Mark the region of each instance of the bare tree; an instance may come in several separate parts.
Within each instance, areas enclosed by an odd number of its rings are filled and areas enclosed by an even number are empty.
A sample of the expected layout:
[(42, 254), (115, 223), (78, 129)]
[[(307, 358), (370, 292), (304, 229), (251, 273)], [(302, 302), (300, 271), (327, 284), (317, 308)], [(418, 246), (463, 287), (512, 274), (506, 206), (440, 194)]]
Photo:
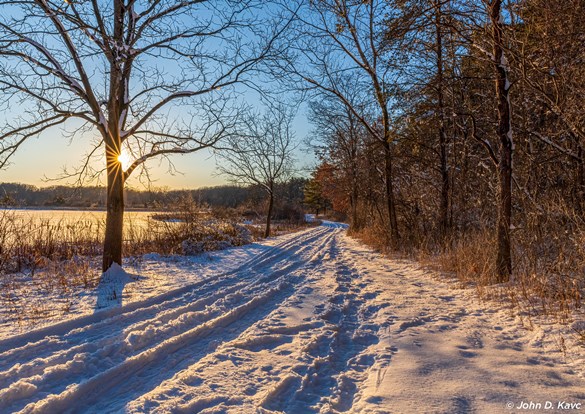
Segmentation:
[[(4, 167), (23, 142), (57, 126), (75, 126), (73, 133), (87, 139), (91, 131), (98, 132), (87, 159), (76, 173), (81, 177), (104, 171), (107, 177), (107, 212), (103, 259), (104, 272), (114, 262), (122, 264), (123, 190), (126, 179), (139, 167), (152, 158), (189, 153), (212, 146), (235, 130), (238, 109), (229, 98), (237, 84), (252, 86), (250, 75), (262, 61), (278, 56), (273, 42), (289, 24), (286, 20), (259, 11), (267, 2), (257, 0), (212, 2), (204, 0), (150, 0), (75, 1), (25, 0), (17, 2), (2, 0), (0, 5), (0, 105), (11, 118), (0, 130), (0, 167)], [(104, 170), (94, 170), (88, 157), (105, 150)]]
[[(383, 165), (386, 209), (390, 239), (394, 247), (398, 247), (399, 235), (396, 207), (394, 181), (394, 158), (393, 149), (396, 142), (396, 137), (392, 129), (392, 102), (395, 84), (393, 65), (385, 56), (383, 40), (384, 30), (383, 22), (391, 11), (388, 2), (380, 0), (364, 1), (334, 0), (319, 0), (308, 2), (297, 22), (298, 41), (296, 47), (297, 60), (291, 62), (284, 70), (303, 80), (313, 89), (336, 97), (350, 110), (355, 118), (380, 145), (384, 153)], [(357, 107), (352, 104), (342, 81), (351, 74), (354, 82), (351, 94), (358, 90), (368, 95), (371, 103), (368, 107)]]
[(513, 149), (511, 104), (509, 94), (511, 83), (509, 79), (509, 69), (504, 47), (505, 42), (503, 33), (504, 27), (501, 8), (502, 0), (492, 0), (487, 3), (491, 29), (493, 50), (492, 61), (496, 77), (495, 83), (498, 117), (497, 133), (499, 141), (499, 150), (500, 156), (498, 162), (499, 195), (498, 208), (497, 241), (498, 245), (496, 262), (499, 281), (507, 281), (512, 271), (511, 245), (510, 232), (512, 209), (512, 157)]
[[(359, 173), (360, 161), (363, 157), (363, 139), (367, 134), (362, 124), (358, 121), (349, 107), (334, 96), (323, 95), (320, 100), (314, 100), (310, 102), (310, 118), (315, 127), (315, 135), (318, 141), (311, 143), (321, 159), (325, 160), (337, 166), (345, 179), (343, 189), (338, 196), (349, 199), (350, 221), (353, 230), (359, 229), (361, 225), (358, 214), (359, 187), (364, 185), (359, 180)], [(358, 102), (352, 102), (353, 107), (358, 107)]]
[(293, 171), (293, 152), (295, 148), (295, 142), (292, 128), (293, 112), (283, 107), (272, 108), (263, 114), (250, 114), (245, 122), (245, 129), (239, 136), (228, 139), (229, 145), (229, 150), (218, 153), (218, 170), (233, 182), (242, 185), (258, 185), (265, 191), (268, 197), (268, 203), (265, 233), (265, 237), (269, 237), (273, 210), (276, 185), (285, 181), (290, 177)]
[(435, 41), (436, 63), (436, 89), (438, 112), (438, 123), (439, 147), (441, 178), (441, 227), (444, 235), (449, 234), (451, 227), (451, 221), (449, 215), (451, 202), (450, 197), (450, 178), (447, 147), (448, 143), (446, 128), (446, 108), (444, 94), (445, 96), (443, 43), (444, 33), (442, 4), (441, 0), (435, 0), (434, 5), (434, 23), (436, 35)]
[(493, 70), (493, 78), (495, 87), (493, 96), (497, 110), (495, 138), (497, 142), (495, 149), (489, 139), (480, 137), (477, 133), (475, 114), (468, 114), (472, 119), (472, 137), (483, 145), (496, 169), (498, 184), (496, 206), (497, 216), (497, 245), (496, 270), (498, 283), (508, 281), (512, 271), (512, 249), (510, 228), (512, 224), (512, 192), (513, 170), (512, 160), (514, 148), (512, 122), (512, 107), (510, 97), (510, 90), (512, 86), (509, 63), (506, 55), (508, 51), (506, 33), (506, 25), (502, 8), (503, 0), (482, 0), (481, 6), (471, 1), (466, 8), (457, 11), (458, 17), (458, 32), (469, 46), (479, 51), (481, 58), (489, 64)]

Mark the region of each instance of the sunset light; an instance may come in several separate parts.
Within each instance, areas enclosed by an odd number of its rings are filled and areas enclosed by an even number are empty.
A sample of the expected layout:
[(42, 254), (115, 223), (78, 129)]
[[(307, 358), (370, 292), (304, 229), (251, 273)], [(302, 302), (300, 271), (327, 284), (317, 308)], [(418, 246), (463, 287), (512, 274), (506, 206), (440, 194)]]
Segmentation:
[(131, 164), (131, 160), (129, 155), (126, 151), (122, 150), (117, 159), (118, 161), (121, 165), (123, 171), (127, 171)]
[(0, 412), (159, 413), (436, 413), (585, 414), (585, 50), (585, 0), (290, 0), (284, 1), (96, 0), (0, 0)]

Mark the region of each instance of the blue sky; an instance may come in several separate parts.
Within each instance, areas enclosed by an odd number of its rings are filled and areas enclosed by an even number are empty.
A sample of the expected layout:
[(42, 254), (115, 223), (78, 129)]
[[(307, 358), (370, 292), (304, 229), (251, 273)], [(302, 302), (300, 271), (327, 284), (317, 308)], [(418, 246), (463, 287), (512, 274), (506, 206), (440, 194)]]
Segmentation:
[[(5, 169), (0, 171), (0, 182), (16, 182), (34, 185), (39, 187), (67, 183), (67, 181), (46, 181), (45, 178), (56, 178), (62, 173), (65, 166), (69, 169), (79, 166), (90, 146), (87, 140), (80, 137), (70, 143), (68, 138), (63, 136), (60, 128), (54, 128), (38, 138), (33, 138), (24, 143), (12, 159), (11, 165)], [(152, 185), (159, 187), (182, 188), (194, 188), (226, 184), (226, 179), (216, 174), (216, 162), (210, 150), (204, 150), (183, 156), (174, 156), (172, 160), (178, 172), (174, 174), (169, 174), (167, 162), (155, 159), (148, 163), (152, 179)], [(295, 120), (294, 126), (297, 140), (301, 143), (311, 130), (302, 108)], [(303, 168), (314, 163), (313, 157), (299, 149), (296, 154), (298, 168)], [(136, 177), (131, 177), (127, 185), (138, 188), (143, 187)]]
[[(53, 181), (62, 174), (64, 168), (71, 170), (82, 165), (85, 155), (91, 148), (94, 133), (79, 134), (71, 143), (69, 137), (64, 136), (62, 127), (53, 127), (36, 138), (29, 138), (11, 159), (11, 164), (0, 172), (0, 182), (17, 182), (41, 186), (70, 183), (66, 180)], [(208, 150), (202, 150), (191, 154), (170, 157), (177, 172), (170, 175), (167, 160), (153, 159), (147, 162), (153, 186), (159, 187), (182, 188), (195, 188), (222, 184), (226, 182), (225, 178), (216, 174), (216, 164), (212, 152)], [(296, 138), (301, 142), (306, 138), (310, 130), (305, 112), (302, 108), (294, 123)], [(304, 152), (298, 150), (299, 169), (314, 163), (313, 157)], [(260, 99), (241, 90), (247, 103), (262, 111)], [(21, 108), (12, 106), (9, 111), (0, 115), (0, 121), (19, 115)], [(184, 105), (172, 114), (186, 118), (190, 105)], [(167, 75), (172, 75), (180, 69), (168, 64), (168, 60), (163, 66)], [(133, 173), (127, 184), (137, 188), (143, 186)], [(103, 165), (103, 156), (99, 155), (94, 164), (98, 169)], [(98, 62), (96, 78), (99, 79), (99, 74), (103, 71)], [(89, 62), (89, 66), (96, 64)], [(98, 87), (101, 83), (95, 82)]]

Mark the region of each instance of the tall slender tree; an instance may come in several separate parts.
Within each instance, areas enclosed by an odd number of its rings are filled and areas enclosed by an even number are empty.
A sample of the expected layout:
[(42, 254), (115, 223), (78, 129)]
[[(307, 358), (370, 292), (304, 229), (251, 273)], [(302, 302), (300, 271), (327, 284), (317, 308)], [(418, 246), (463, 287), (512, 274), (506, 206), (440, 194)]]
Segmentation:
[(296, 146), (292, 125), (294, 112), (281, 105), (269, 109), (265, 114), (249, 114), (246, 119), (244, 129), (236, 136), (229, 139), (227, 150), (218, 153), (218, 170), (232, 182), (243, 185), (258, 185), (264, 190), (268, 198), (267, 202), (266, 223), (264, 236), (269, 237), (271, 233), (271, 223), (274, 205), (276, 186), (290, 178), (293, 171), (293, 152)]
[[(397, 136), (393, 134), (392, 101), (395, 83), (393, 67), (395, 63), (389, 60), (384, 51), (382, 22), (391, 10), (388, 2), (379, 0), (359, 2), (346, 0), (319, 0), (307, 2), (300, 14), (295, 26), (297, 37), (295, 45), (296, 60), (291, 61), (284, 69), (287, 73), (303, 80), (309, 88), (336, 97), (350, 110), (357, 121), (361, 123), (370, 135), (376, 139), (384, 154), (384, 180), (386, 217), (390, 242), (397, 248), (400, 237), (397, 217), (395, 196), (394, 147)], [(364, 107), (358, 107), (352, 104), (351, 96), (356, 90), (368, 95), (371, 105)], [(351, 75), (353, 86), (348, 90), (343, 80)]]
[(498, 200), (497, 243), (497, 255), (496, 266), (499, 282), (508, 281), (512, 271), (511, 238), (510, 230), (512, 215), (512, 156), (514, 148), (512, 132), (512, 118), (510, 98), (510, 90), (511, 84), (509, 76), (509, 67), (505, 52), (504, 25), (502, 15), (502, 0), (491, 0), (487, 4), (491, 30), (493, 50), (492, 62), (495, 74), (495, 90), (497, 105), (497, 133), (499, 145), (498, 176), (499, 185)]

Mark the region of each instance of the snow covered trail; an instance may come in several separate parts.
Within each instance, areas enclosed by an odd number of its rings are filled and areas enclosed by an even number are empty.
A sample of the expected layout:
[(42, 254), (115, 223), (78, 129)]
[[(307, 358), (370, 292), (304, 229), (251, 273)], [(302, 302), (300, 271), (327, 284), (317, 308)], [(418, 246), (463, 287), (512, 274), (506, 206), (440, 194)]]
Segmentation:
[(541, 330), (525, 330), (507, 309), (490, 309), (479, 304), (471, 291), (458, 289), (405, 262), (392, 262), (345, 236), (345, 225), (326, 222), (322, 226), (283, 238), (233, 270), (148, 299), (88, 315), (0, 341), (0, 412), (81, 412), (264, 413), (361, 412), (368, 413), (451, 412), (508, 412), (506, 404), (557, 402), (584, 403), (583, 351), (568, 344), (561, 353)]

